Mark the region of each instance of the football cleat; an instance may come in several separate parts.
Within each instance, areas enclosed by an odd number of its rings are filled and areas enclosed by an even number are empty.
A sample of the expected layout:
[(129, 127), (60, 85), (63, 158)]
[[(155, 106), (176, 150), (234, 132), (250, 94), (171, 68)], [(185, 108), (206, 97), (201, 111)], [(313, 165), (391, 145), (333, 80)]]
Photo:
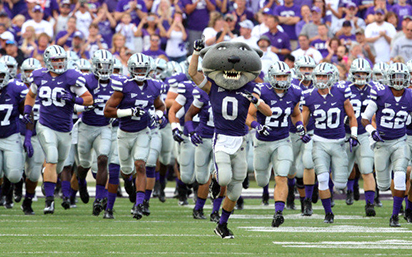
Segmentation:
[(4, 206), (5, 204), (5, 196), (1, 196), (0, 194), (0, 206)]
[(193, 209), (193, 218), (196, 219), (206, 219), (206, 218), (204, 214), (203, 209), (201, 209), (197, 210)]
[(243, 189), (248, 189), (249, 187), (249, 183), (250, 185), (249, 181), (249, 177), (247, 174), (243, 182), (242, 181), (242, 185)]
[(307, 198), (308, 199), (304, 199), (303, 204), (303, 214), (301, 215), (306, 216), (312, 216), (313, 212), (312, 208), (312, 204), (311, 199)]
[(234, 239), (234, 236), (231, 230), (227, 228), (227, 223), (222, 223), (224, 224), (218, 224), (218, 225), (214, 230), (215, 234), (219, 236), (223, 239)]
[(274, 216), (272, 222), (272, 227), (278, 227), (282, 224), (284, 223), (284, 219), (282, 211), (277, 211)]
[(404, 215), (405, 213), (403, 205), (401, 205), (401, 208), (399, 213), (400, 215)]
[(45, 204), (45, 206), (44, 211), (43, 209), (44, 214), (53, 214), (54, 212), (54, 197), (46, 197)]
[(218, 211), (215, 211), (211, 213), (210, 216), (210, 221), (213, 222), (218, 223), (220, 220), (220, 216)]
[(391, 216), (389, 225), (391, 226), (389, 227), (401, 227), (400, 223), (399, 222), (399, 216), (397, 215), (395, 216)]
[(219, 196), (221, 188), (216, 179), (212, 177), (211, 182), (209, 186), (209, 189), (210, 197), (213, 201), (214, 200)]
[(244, 201), (242, 197), (239, 197), (239, 198), (236, 203), (235, 209), (238, 210), (243, 210), (244, 208)]
[(158, 196), (160, 201), (163, 203), (166, 201), (165, 195), (164, 186), (160, 186), (159, 191), (159, 196)]
[(354, 200), (357, 201), (361, 198), (360, 197), (359, 185), (355, 185), (354, 188), (353, 192)]
[(123, 197), (121, 186), (119, 185), (117, 189), (117, 197), (120, 197), (118, 198)]
[(319, 193), (318, 186), (315, 186), (313, 191), (312, 198), (312, 203), (315, 203), (315, 205), (318, 201), (319, 197)]
[(62, 201), (61, 205), (65, 210), (70, 209), (70, 204), (71, 206), (70, 201), (71, 200), (67, 197), (63, 197), (63, 203)]
[(262, 205), (267, 206), (269, 205), (269, 194), (264, 194), (266, 193), (262, 194)]
[(80, 183), (79, 186), (79, 191), (80, 197), (83, 203), (87, 204), (89, 201), (89, 197), (90, 199), (89, 194), (87, 188), (87, 186), (80, 186)]
[(327, 213), (325, 216), (324, 223), (334, 223), (334, 214), (332, 213)]
[(289, 187), (288, 193), (287, 197), (286, 208), (290, 210), (296, 210), (295, 204), (294, 202), (295, 198), (294, 191), (294, 187)]
[(332, 191), (331, 193), (331, 207), (333, 208), (335, 206), (334, 197), (333, 198), (334, 195)]
[(405, 211), (404, 218), (408, 223), (412, 223), (412, 209), (406, 209)]
[(133, 213), (133, 218), (137, 219), (138, 220), (142, 218), (143, 216), (143, 204), (138, 204), (140, 205), (135, 206)]
[(22, 197), (23, 184), (23, 180), (21, 179), (19, 182), (14, 184), (14, 200), (17, 204), (18, 203), (21, 201)]
[(374, 205), (370, 203), (367, 203), (365, 206), (365, 210), (366, 216), (371, 217), (376, 216), (376, 211), (374, 209)]
[(22, 203), (21, 208), (25, 215), (33, 215), (35, 214), (33, 209), (32, 208), (32, 199), (26, 198), (25, 198)]
[(96, 199), (93, 204), (93, 209), (92, 214), (95, 216), (99, 216), (99, 215), (104, 209), (104, 200), (102, 199)]
[(5, 201), (4, 207), (7, 209), (12, 209), (14, 205), (13, 200), (13, 189), (11, 188), (9, 192), (6, 196)]
[(374, 205), (377, 207), (382, 207), (383, 206), (382, 202), (381, 202), (379, 197), (376, 197), (374, 200)]
[(353, 205), (354, 201), (354, 192), (352, 190), (348, 190), (346, 193), (346, 204), (349, 205)]
[(70, 208), (77, 208), (76, 201), (76, 196), (72, 197), (70, 197)]
[(188, 191), (186, 185), (182, 186), (178, 186), (177, 191), (178, 189), (178, 204), (179, 206), (183, 206), (188, 205), (187, 196), (188, 198)]
[(134, 203), (136, 200), (136, 189), (134, 183), (130, 180), (126, 178), (125, 180), (124, 178), (124, 186), (126, 191), (129, 196), (129, 198), (130, 202)]
[(149, 202), (148, 200), (144, 200), (143, 203), (143, 209), (142, 211), (143, 215), (147, 216), (151, 215), (150, 214), (149, 206), (150, 208)]
[(114, 212), (112, 209), (108, 209), (106, 210), (105, 211), (103, 217), (103, 219), (114, 219), (113, 211)]

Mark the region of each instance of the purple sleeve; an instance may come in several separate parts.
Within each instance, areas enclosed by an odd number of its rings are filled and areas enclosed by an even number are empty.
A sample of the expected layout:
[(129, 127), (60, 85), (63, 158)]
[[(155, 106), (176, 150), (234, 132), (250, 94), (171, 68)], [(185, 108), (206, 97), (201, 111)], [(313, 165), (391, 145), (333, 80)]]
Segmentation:
[(140, 3), (142, 6), (141, 11), (147, 13), (148, 12), (145, 2), (143, 0), (139, 0), (138, 3)]
[(286, 47), (283, 47), (289, 50), (291, 50), (290, 39), (288, 35), (284, 33), (284, 36), (286, 40), (283, 41), (285, 42), (284, 45)]
[(366, 11), (365, 16), (365, 19), (368, 15), (372, 14), (375, 14), (374, 7), (375, 6), (373, 6), (369, 7)]
[(58, 41), (61, 37), (65, 36), (68, 32), (66, 31), (60, 31), (57, 35), (55, 39), (56, 45)]
[(114, 11), (118, 12), (122, 12), (124, 11), (123, 6), (125, 5), (125, 1), (124, 0), (120, 0), (117, 5), (116, 8), (116, 10)]
[(273, 10), (273, 15), (278, 16), (280, 15), (280, 10), (278, 10), (282, 7), (280, 6), (275, 6), (275, 8)]

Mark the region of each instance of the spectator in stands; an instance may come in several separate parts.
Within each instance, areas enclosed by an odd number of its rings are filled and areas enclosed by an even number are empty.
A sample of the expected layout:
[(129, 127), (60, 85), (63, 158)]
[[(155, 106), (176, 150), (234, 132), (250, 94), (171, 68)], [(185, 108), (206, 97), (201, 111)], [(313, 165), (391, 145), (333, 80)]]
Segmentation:
[(304, 25), (309, 24), (307, 23), (311, 22), (311, 11), (309, 6), (308, 5), (304, 5), (302, 6), (300, 11), (302, 19), (295, 25), (295, 31), (296, 35), (300, 35), (301, 33), (301, 31)]
[(356, 43), (358, 43), (362, 48), (362, 53), (365, 57), (365, 58), (370, 60), (374, 65), (375, 63), (375, 50), (373, 46), (369, 43), (367, 43), (365, 39), (364, 30), (360, 28), (356, 30)]
[(257, 43), (259, 48), (259, 49), (263, 51), (263, 56), (261, 57), (262, 65), (262, 72), (266, 75), (269, 68), (271, 65), (279, 60), (278, 56), (270, 50), (270, 46), (271, 44), (270, 40), (267, 36), (263, 35), (264, 36), (261, 36)]
[[(218, 12), (211, 12), (209, 26), (203, 30), (203, 36), (205, 41), (205, 45), (208, 46), (215, 44), (219, 38), (217, 38), (217, 33), (221, 31), (223, 29), (225, 22), (223, 19), (222, 15)], [(223, 39), (224, 35), (222, 35)]]
[(338, 21), (334, 29), (333, 29), (335, 33), (335, 36), (338, 37), (344, 33), (343, 24), (348, 21), (350, 23), (351, 29), (350, 33), (354, 35), (357, 28), (361, 28), (365, 29), (366, 25), (364, 20), (363, 19), (356, 16), (358, 9), (355, 3), (349, 2), (346, 6), (345, 10), (344, 8), (346, 14), (344, 18), (338, 20)]
[(326, 6), (325, 0), (313, 0), (312, 8), (314, 6), (318, 7), (321, 11), (321, 22), (325, 24), (329, 27), (331, 27), (332, 22), (332, 15), (330, 11), (327, 11)]
[(120, 21), (121, 18), (124, 13), (127, 13), (131, 15), (132, 21), (135, 25), (138, 25), (144, 17), (146, 17), (148, 11), (144, 1), (142, 0), (119, 0), (114, 15), (114, 19), (115, 17), (116, 21)]
[(329, 40), (328, 49), (329, 54), (328, 55), (325, 59), (327, 62), (334, 63), (338, 63), (338, 56), (337, 54), (339, 46), (341, 46), (340, 40), (337, 38), (333, 38)]
[(367, 18), (366, 17), (366, 15), (365, 15), (368, 8), (374, 6), (374, 0), (360, 0), (358, 3), (358, 16), (363, 19)]
[[(201, 38), (204, 30), (209, 24), (209, 13), (216, 10), (215, 0), (198, 0), (194, 1), (190, 0), (181, 0), (184, 7), (184, 10), (187, 15), (187, 20), (188, 40), (189, 46), (192, 46), (194, 41)], [(188, 47), (189, 54), (193, 53), (193, 47)]]
[(350, 47), (352, 43), (356, 41), (356, 37), (354, 33), (352, 33), (352, 26), (351, 22), (347, 20), (346, 22), (345, 20), (340, 31), (344, 32), (341, 34), (340, 34), (338, 38), (341, 40), (341, 44), (347, 47)]
[[(110, 50), (110, 51), (115, 57), (119, 57), (120, 55), (120, 51), (124, 48), (126, 48), (126, 50), (128, 50), (127, 47), (125, 45), (126, 40), (124, 36), (125, 35), (119, 34), (121, 33), (117, 33), (113, 35), (112, 42), (112, 47)], [(119, 59), (121, 59), (120, 57)]]
[(236, 18), (237, 17), (232, 14), (228, 13), (224, 17), (223, 29), (217, 33), (216, 37), (217, 39), (216, 43), (218, 43), (224, 41), (229, 41), (235, 38), (240, 35), (240, 31), (236, 28), (237, 22), (236, 23)]
[(167, 61), (168, 59), (168, 57), (164, 51), (160, 49), (160, 36), (156, 34), (152, 34), (150, 37), (150, 47), (148, 50), (144, 51), (143, 50), (143, 54), (153, 57), (155, 59), (161, 57), (166, 58)]
[(328, 27), (326, 24), (322, 24), (318, 26), (318, 38), (312, 41), (310, 45), (316, 49), (321, 53), (323, 58), (325, 58), (327, 57), (329, 53), (328, 48), (328, 42), (330, 38), (328, 36)]
[(350, 53), (349, 57), (350, 61), (351, 62), (356, 59), (358, 58), (362, 58), (366, 59), (369, 63), (372, 68), (374, 64), (372, 61), (363, 54), (362, 50), (362, 46), (359, 44), (355, 42), (356, 43), (353, 43), (350, 49)]
[(323, 58), (322, 54), (316, 49), (312, 47), (310, 47), (310, 44), (308, 36), (304, 35), (300, 35), (298, 39), (299, 41), (300, 48), (298, 49), (297, 49), (291, 53), (295, 58), (298, 58), (300, 56), (309, 56), (313, 58), (316, 64), (318, 64)]
[(271, 51), (277, 54), (280, 60), (284, 61), (284, 55), (289, 54), (291, 51), (290, 39), (286, 33), (279, 31), (277, 27), (279, 23), (279, 19), (275, 16), (269, 16), (267, 19), (267, 24), (269, 28), (268, 32), (263, 35), (265, 35), (270, 39), (271, 43)]
[(392, 63), (406, 63), (405, 60), (406, 59), (402, 56), (398, 55), (399, 56), (395, 56), (392, 61), (394, 62)]
[[(126, 44), (125, 44), (127, 48), (133, 51), (135, 51), (135, 43), (134, 39), (137, 35), (137, 28), (135, 24), (130, 22), (132, 21), (131, 16), (129, 13), (123, 13), (122, 17), (121, 18), (121, 22), (117, 25), (116, 30), (115, 28), (117, 34), (118, 33), (123, 34), (126, 39)], [(145, 18), (144, 17), (141, 23), (143, 23)]]
[(25, 59), (24, 54), (18, 47), (16, 42), (13, 40), (7, 40), (6, 43), (6, 45), (4, 49), (0, 49), (0, 54), (3, 55), (7, 55), (11, 56), (15, 58), (19, 66), (23, 63), (24, 59)]
[(402, 26), (402, 30), (398, 31), (394, 37), (392, 38), (391, 45), (391, 50), (393, 47), (393, 45), (396, 40), (401, 37), (405, 35), (406, 29), (406, 25), (410, 22), (408, 21), (412, 21), (412, 16), (408, 15), (407, 15), (403, 17)]
[(290, 37), (292, 50), (293, 49), (295, 49), (297, 45), (296, 24), (300, 21), (302, 17), (300, 13), (300, 7), (294, 4), (294, 0), (284, 0), (284, 5), (279, 5), (274, 8), (274, 15), (278, 16), (279, 20), (279, 22), (284, 30), (285, 33)]
[(71, 1), (69, 0), (62, 0), (60, 3), (59, 11), (60, 13), (57, 17), (54, 27), (55, 35), (57, 35), (62, 31), (67, 31), (68, 21), (70, 17), (69, 15), (71, 10)]
[(32, 57), (31, 56), (32, 54), (35, 49), (37, 48), (35, 31), (33, 27), (31, 26), (27, 26), (26, 29), (25, 33), (23, 35), (23, 42), (20, 49), (22, 50), (26, 58)]
[(391, 24), (396, 28), (394, 29), (397, 29), (399, 21), (397, 14), (391, 11), (390, 11), (386, 13), (385, 17), (385, 21)]
[(55, 44), (59, 45), (65, 48), (70, 48), (72, 44), (73, 37), (75, 32), (78, 31), (76, 27), (77, 19), (75, 16), (71, 16), (68, 20), (67, 25), (67, 30), (59, 32), (59, 35), (58, 33), (55, 40)]
[(400, 56), (407, 60), (411, 60), (412, 58), (412, 22), (409, 22), (406, 26), (406, 31), (404, 36), (399, 38), (395, 41), (390, 56), (392, 61), (394, 57), (395, 57), (399, 55)]
[(15, 40), (14, 36), (11, 32), (7, 31), (3, 31), (0, 36), (0, 41), (1, 49), (4, 49), (6, 45), (6, 41), (10, 40), (14, 41)]
[(74, 34), (72, 43), (72, 47), (71, 47), (67, 50), (70, 50), (76, 53), (79, 58), (89, 59), (90, 57), (89, 53), (86, 50), (84, 46), (84, 36), (81, 31), (76, 31)]
[(376, 11), (379, 10), (379, 9), (384, 11), (384, 15), (385, 14), (387, 13), (390, 6), (386, 3), (386, 0), (374, 0), (374, 5), (368, 8), (365, 14), (366, 18), (365, 19), (366, 24), (369, 24), (374, 22), (376, 17)]
[(258, 48), (257, 41), (259, 39), (254, 38), (251, 34), (253, 27), (254, 27), (252, 22), (249, 20), (245, 20), (239, 23), (240, 27), (240, 36), (237, 37), (232, 39), (232, 41), (241, 42), (243, 42), (254, 48)]
[[(322, 24), (323, 24), (321, 20), (321, 9), (317, 8), (319, 7), (314, 6), (313, 8), (312, 6), (312, 22), (309, 23), (304, 26), (301, 32), (301, 34), (308, 36), (308, 37), (311, 42), (314, 40), (319, 38), (318, 31), (318, 26)], [(328, 37), (332, 37), (332, 34), (329, 29), (328, 33)]]
[(284, 62), (288, 65), (290, 69), (293, 69), (294, 67), (295, 57), (293, 55), (289, 54), (288, 53), (285, 57)]
[(26, 21), (23, 25), (21, 30), (24, 35), (25, 30), (27, 26), (31, 26), (34, 27), (37, 36), (43, 32), (48, 34), (51, 39), (53, 36), (53, 27), (51, 23), (47, 21), (43, 20), (43, 10), (41, 6), (37, 5), (32, 9), (33, 13), (33, 19), (29, 20)]
[(92, 23), (89, 28), (89, 35), (85, 43), (83, 48), (84, 48), (87, 53), (88, 51), (89, 56), (93, 56), (95, 51), (102, 49), (108, 49), (108, 45), (103, 38), (99, 31), (99, 27), (96, 23)]
[(395, 26), (399, 31), (402, 27), (402, 23), (403, 17), (408, 15), (412, 15), (412, 7), (411, 5), (406, 3), (408, 1), (404, 0), (397, 0), (398, 3), (393, 5), (390, 9), (390, 11), (395, 13), (398, 19), (398, 22), (396, 26)]
[(33, 56), (31, 57), (38, 59), (43, 59), (43, 55), (46, 49), (49, 45), (51, 41), (51, 38), (45, 33), (39, 34), (37, 47), (33, 52)]
[(102, 37), (108, 46), (111, 46), (112, 42), (112, 38), (117, 24), (116, 20), (114, 18), (113, 14), (109, 12), (106, 5), (102, 5), (104, 6), (99, 7), (95, 18), (92, 23), (98, 24), (99, 32)]
[(380, 49), (376, 53), (376, 62), (388, 62), (390, 58), (390, 45), (392, 38), (396, 35), (396, 31), (395, 27), (391, 24), (384, 21), (384, 17), (385, 11), (382, 9), (377, 9), (375, 16), (375, 22), (371, 23), (366, 27), (365, 32), (366, 42), (373, 43), (375, 49)]
[(238, 31), (240, 28), (240, 27), (239, 23), (247, 19), (248, 20), (254, 21), (254, 16), (253, 12), (252, 12), (246, 8), (246, 0), (235, 0), (236, 6), (235, 10), (231, 13), (235, 16), (236, 22), (235, 27)]
[[(267, 20), (268, 18), (271, 14), (271, 10), (268, 9), (264, 12), (262, 12), (262, 15), (258, 15), (259, 19), (258, 20), (259, 24), (254, 27), (252, 31), (252, 36), (256, 38), (260, 38), (263, 34), (269, 31), (269, 29), (267, 25)], [(283, 29), (279, 26), (283, 32)]]
[[(154, 34), (160, 35), (162, 37), (166, 37), (167, 32), (163, 26), (162, 21), (155, 13), (150, 13), (147, 17), (143, 18), (139, 25), (137, 27), (137, 31), (135, 35), (135, 36), (140, 37), (142, 38), (143, 42), (143, 50), (147, 50), (150, 48), (151, 44), (150, 40), (150, 36)], [(135, 51), (138, 51), (137, 47)], [(137, 44), (136, 47), (138, 46)]]
[(87, 2), (81, 1), (79, 1), (76, 5), (75, 9), (73, 11), (74, 15), (77, 19), (77, 21), (76, 26), (77, 30), (81, 31), (85, 37), (88, 37), (88, 29), (94, 18), (94, 14), (89, 10)]
[(16, 15), (12, 20), (12, 23), (10, 31), (15, 35), (15, 41), (16, 41), (18, 45), (20, 45), (22, 40), (21, 35), (22, 37), (21, 28), (25, 21), (25, 17), (23, 15), (19, 14), (20, 15)]
[(347, 79), (349, 69), (343, 64), (340, 64), (336, 65), (338, 69), (339, 73), (339, 80), (342, 81), (346, 81)]
[(174, 20), (171, 26), (167, 32), (166, 37), (168, 38), (165, 51), (166, 55), (172, 61), (181, 62), (186, 59), (187, 49), (186, 45), (187, 35), (186, 30), (182, 22), (182, 13), (176, 12), (174, 16)]

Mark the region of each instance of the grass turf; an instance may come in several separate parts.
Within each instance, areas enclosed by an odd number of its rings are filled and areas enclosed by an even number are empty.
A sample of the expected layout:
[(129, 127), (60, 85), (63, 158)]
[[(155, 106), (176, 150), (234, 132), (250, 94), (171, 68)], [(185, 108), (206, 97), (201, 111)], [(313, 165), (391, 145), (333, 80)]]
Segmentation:
[(332, 255), (410, 255), (412, 247), (412, 224), (408, 224), (401, 216), (401, 228), (389, 228), (389, 222), (392, 206), (392, 201), (383, 201), (384, 207), (376, 208), (377, 216), (372, 218), (366, 218), (364, 212), (364, 201), (358, 201), (348, 207), (343, 200), (336, 200), (336, 205), (333, 209), (335, 216), (335, 223), (331, 225), (323, 224), (324, 212), (319, 201), (314, 207), (314, 215), (310, 217), (300, 217), (300, 208), (296, 199), (298, 211), (284, 210), (285, 222), (280, 228), (271, 228), (271, 222), (274, 211), (272, 198), (269, 206), (261, 206), (259, 199), (245, 199), (245, 210), (234, 212), (229, 221), (229, 228), (235, 233), (235, 240), (223, 240), (212, 232), (217, 225), (209, 221), (211, 206), (209, 199), (204, 207), (208, 220), (193, 220), (192, 215), (193, 201), (189, 200), (190, 205), (186, 207), (177, 206), (177, 199), (167, 199), (166, 203), (162, 203), (155, 199), (151, 200), (151, 215), (135, 221), (130, 214), (132, 204), (125, 198), (117, 199), (115, 206), (115, 220), (103, 220), (102, 214), (98, 217), (92, 216), (92, 203), (85, 205), (79, 201), (76, 209), (64, 210), (60, 205), (62, 199), (56, 199), (55, 211), (54, 215), (43, 215), (44, 197), (33, 204), (36, 216), (25, 216), (20, 208), (20, 203), (10, 210), (0, 208), (0, 256), (21, 256), (29, 254), (36, 256), (181, 256), (193, 255), (198, 256), (260, 255), (307, 256)]

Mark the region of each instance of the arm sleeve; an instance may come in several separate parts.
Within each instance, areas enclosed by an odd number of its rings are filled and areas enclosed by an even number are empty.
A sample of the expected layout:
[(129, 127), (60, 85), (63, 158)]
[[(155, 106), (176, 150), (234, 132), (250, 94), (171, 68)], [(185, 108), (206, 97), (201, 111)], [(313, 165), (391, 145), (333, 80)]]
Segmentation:
[(201, 109), (203, 107), (204, 103), (198, 99), (194, 99), (193, 103), (192, 104), (197, 108)]
[(180, 95), (180, 94), (176, 97), (175, 101), (182, 106), (184, 106), (186, 102), (187, 99), (186, 98), (184, 95)]
[(37, 85), (33, 82), (32, 81), (30, 88), (30, 91), (31, 89), (32, 93), (37, 94), (37, 89), (38, 89)]
[(363, 113), (361, 115), (363, 119), (371, 120), (374, 114), (376, 113), (377, 109), (378, 109), (376, 104), (375, 101), (370, 101), (367, 107)]

